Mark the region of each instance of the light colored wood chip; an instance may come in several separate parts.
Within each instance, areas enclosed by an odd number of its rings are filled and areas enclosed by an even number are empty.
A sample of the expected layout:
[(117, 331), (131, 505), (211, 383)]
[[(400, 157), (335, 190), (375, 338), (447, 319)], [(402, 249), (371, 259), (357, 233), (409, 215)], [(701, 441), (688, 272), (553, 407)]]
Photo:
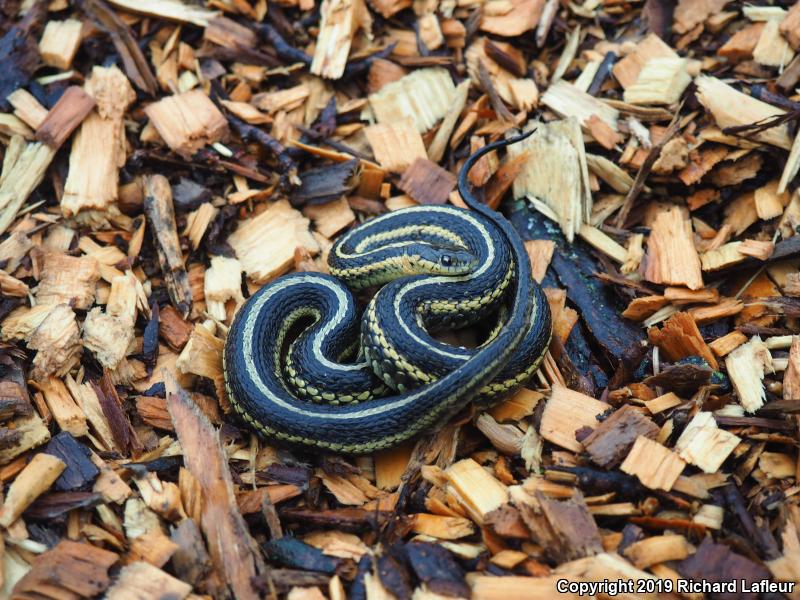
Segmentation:
[(596, 98), (580, 90), (568, 82), (562, 80), (548, 88), (541, 98), (541, 102), (556, 113), (564, 118), (575, 117), (584, 129), (588, 130), (589, 121), (594, 117), (604, 124), (612, 131), (616, 133), (619, 114), (617, 110)]
[(640, 322), (651, 316), (664, 307), (669, 304), (669, 300), (663, 296), (652, 295), (635, 298), (631, 301), (622, 313), (623, 317), (631, 320)]
[(755, 206), (755, 197), (754, 192), (748, 192), (740, 195), (733, 199), (725, 208), (725, 225), (732, 226), (735, 235), (739, 235), (757, 221), (758, 217)]
[(452, 101), (443, 118), (434, 138), (427, 149), (427, 153), (430, 160), (436, 163), (440, 162), (446, 152), (450, 137), (466, 104), (470, 87), (470, 82), (466, 80), (458, 85), (454, 91)]
[(2, 322), (2, 339), (5, 341), (16, 340), (27, 340), (42, 323), (53, 309), (54, 307), (50, 305), (38, 305), (31, 307), (22, 306), (12, 311)]
[(697, 324), (702, 325), (721, 319), (741, 313), (745, 307), (741, 300), (734, 298), (724, 298), (717, 304), (692, 308), (688, 311), (692, 316)]
[(26, 338), (28, 348), (38, 352), (33, 360), (34, 369), (31, 374), (34, 379), (38, 379), (51, 375), (63, 376), (68, 372), (79, 362), (82, 348), (80, 340), (80, 335), (75, 314), (71, 307), (66, 304), (59, 304), (51, 307), (45, 306), (44, 318), (40, 321)]
[(41, 304), (52, 305), (65, 303), (70, 304), (79, 309), (88, 309), (92, 304), (95, 297), (95, 287), (100, 275), (98, 260), (91, 257), (74, 257), (62, 254), (48, 253), (44, 256), (41, 280), (36, 295), (37, 301)]
[[(558, 578), (554, 576), (542, 577), (531, 577), (510, 575), (498, 576), (477, 575), (469, 580), (472, 587), (472, 600), (551, 600), (554, 596)], [(577, 600), (579, 595), (566, 592), (557, 596), (566, 600)]]
[(70, 216), (87, 209), (105, 210), (118, 198), (118, 171), (126, 162), (126, 140), (123, 118), (128, 105), (136, 99), (135, 93), (127, 78), (115, 65), (109, 68), (95, 67), (84, 88), (98, 102), (95, 110), (83, 121), (73, 140), (70, 156), (70, 167), (61, 202), (63, 214)]
[(489, 413), (484, 413), (477, 418), (475, 424), (478, 430), (489, 440), (491, 444), (501, 452), (508, 455), (513, 456), (519, 455), (522, 451), (524, 440), (524, 433), (520, 428), (513, 424), (499, 424)]
[(21, 87), (8, 95), (7, 100), (14, 109), (15, 115), (30, 127), (35, 130), (39, 128), (47, 116), (48, 111), (31, 93)]
[(461, 503), (476, 523), (481, 524), (487, 514), (508, 502), (509, 497), (507, 488), (495, 478), (485, 469), (472, 459), (466, 458), (453, 464), (444, 471), (444, 475)]
[(369, 103), (378, 124), (392, 125), (406, 118), (410, 119), (414, 128), (421, 133), (427, 131), (449, 112), (456, 97), (456, 88), (448, 71), (441, 68), (429, 68), (417, 70), (395, 82), (385, 85), (377, 92), (369, 95)]
[(588, 169), (582, 135), (577, 120), (572, 118), (559, 121), (537, 124), (535, 132), (525, 140), (509, 148), (509, 157), (526, 156), (522, 171), (513, 181), (514, 198), (528, 197), (542, 204), (553, 213), (566, 238), (571, 242), (584, 224), (589, 222), (592, 208), (592, 200), (589, 186)]
[(195, 24), (199, 27), (208, 27), (220, 13), (196, 5), (188, 4), (179, 0), (112, 0), (112, 4), (124, 10), (136, 13), (141, 13), (158, 17), (173, 21)]
[(750, 59), (753, 55), (753, 51), (758, 43), (765, 25), (764, 23), (752, 23), (739, 30), (730, 37), (726, 43), (721, 46), (717, 52), (719, 56), (727, 58), (730, 62), (737, 62)]
[(747, 239), (742, 241), (742, 242), (738, 248), (739, 253), (755, 258), (759, 260), (766, 261), (773, 253), (775, 246), (771, 241), (766, 241), (750, 239)]
[(791, 342), (789, 358), (787, 367), (784, 372), (782, 396), (787, 400), (800, 400), (800, 336), (791, 336)]
[(739, 398), (740, 403), (747, 412), (753, 413), (763, 405), (765, 400), (765, 390), (763, 384), (764, 372), (773, 372), (772, 359), (769, 350), (759, 336), (753, 336), (750, 341), (740, 346), (728, 354), (725, 363), (729, 376)]
[(30, 195), (41, 182), (55, 154), (55, 149), (49, 145), (39, 142), (26, 143), (22, 137), (15, 136), (11, 140), (6, 150), (0, 175), (0, 234), (4, 233), (15, 219), (19, 211)]
[(692, 521), (711, 529), (720, 530), (722, 526), (724, 518), (724, 511), (723, 507), (704, 503), (693, 517)]
[(506, 549), (499, 552), (490, 558), (490, 562), (502, 568), (508, 569), (512, 569), (524, 561), (528, 559), (528, 555), (526, 553), (514, 550)]
[(608, 516), (612, 517), (635, 516), (641, 515), (641, 510), (634, 504), (630, 502), (623, 502), (619, 503), (602, 504), (598, 505), (592, 504), (589, 508), (590, 513), (594, 516)]
[(700, 258), (697, 253), (691, 233), (691, 224), (686, 210), (678, 206), (671, 206), (658, 212), (651, 226), (651, 233), (648, 239), (645, 272), (645, 278), (653, 283), (677, 285), (683, 285), (693, 290), (703, 287)]
[(720, 298), (719, 291), (715, 288), (707, 288), (696, 290), (690, 290), (686, 288), (670, 286), (664, 289), (664, 297), (674, 304), (680, 306), (688, 304), (704, 303), (709, 304), (717, 303)]
[(739, 251), (742, 242), (737, 241), (727, 243), (715, 249), (709, 250), (700, 255), (702, 270), (708, 272), (712, 272), (735, 265), (745, 260), (746, 256)]
[(350, 226), (356, 220), (356, 216), (350, 207), (346, 197), (341, 198), (333, 201), (315, 205), (310, 205), (303, 208), (303, 214), (311, 219), (317, 231), (327, 238), (331, 238), (340, 231)]
[(15, 427), (14, 431), (20, 436), (16, 439), (14, 444), (8, 447), (0, 448), (0, 465), (6, 465), (19, 456), (32, 449), (40, 446), (46, 443), (50, 440), (50, 433), (47, 425), (38, 414), (34, 412), (31, 416), (15, 418), (14, 423)]
[(224, 346), (224, 340), (218, 339), (204, 324), (197, 324), (194, 329), (188, 342), (181, 352), (175, 364), (178, 371), (182, 373), (190, 373), (211, 379), (215, 384), (221, 398), (224, 397), (224, 384), (222, 368), (222, 350)]
[(795, 3), (789, 9), (785, 17), (780, 20), (780, 33), (784, 35), (793, 49), (797, 50), (800, 49), (800, 7)]
[(236, 102), (228, 100), (222, 100), (221, 102), (229, 111), (242, 120), (250, 124), (258, 125), (271, 123), (273, 120), (270, 116), (261, 112), (251, 104), (244, 102)]
[(49, 377), (38, 384), (48, 408), (61, 429), (70, 433), (76, 437), (86, 435), (88, 431), (86, 416), (70, 394), (64, 382), (59, 377)]
[(794, 51), (786, 40), (781, 34), (780, 30), (781, 24), (778, 20), (770, 19), (765, 24), (758, 41), (752, 53), (753, 59), (759, 64), (770, 67), (783, 67), (789, 63), (794, 56)]
[(779, 192), (778, 190), (780, 181), (774, 180), (769, 183), (755, 190), (754, 195), (756, 212), (759, 219), (766, 220), (770, 220), (783, 214), (784, 207), (788, 204), (790, 198), (787, 192)]
[(64, 21), (48, 21), (39, 44), (39, 52), (43, 62), (47, 65), (64, 70), (69, 69), (80, 44), (83, 25), (81, 21), (74, 19), (68, 19)]
[(369, 548), (357, 535), (335, 530), (323, 531), (313, 532), (303, 537), (304, 542), (321, 550), (327, 555), (353, 559), (357, 561), (363, 556), (369, 552)]
[(540, 435), (546, 440), (559, 446), (575, 452), (583, 451), (583, 445), (576, 440), (575, 432), (583, 427), (595, 428), (599, 423), (596, 417), (602, 414), (609, 409), (610, 405), (560, 385), (556, 384), (552, 388), (550, 397), (547, 401), (541, 420)]
[(7, 273), (3, 270), (0, 270), (0, 292), (4, 295), (9, 297), (24, 298), (30, 293), (29, 287), (23, 282)]
[(626, 194), (630, 189), (633, 184), (633, 179), (626, 171), (604, 156), (588, 153), (586, 155), (588, 168), (594, 174), (601, 179), (617, 192), (621, 194)]
[(625, 89), (624, 96), (625, 101), (633, 104), (654, 105), (668, 105), (676, 103), (691, 82), (691, 78), (687, 71), (687, 59), (676, 57), (656, 57), (647, 61), (638, 76), (636, 82)]
[(66, 468), (66, 464), (58, 458), (49, 454), (39, 453), (25, 467), (17, 476), (10, 487), (0, 510), (0, 525), (7, 528), (15, 521), (30, 504), (50, 487)]
[(640, 436), (636, 441), (627, 457), (620, 467), (622, 471), (630, 475), (634, 475), (648, 488), (669, 491), (683, 470), (686, 463), (675, 453), (656, 441)]
[(794, 478), (796, 475), (796, 459), (787, 454), (776, 452), (762, 452), (759, 457), (758, 466), (769, 478), (779, 479)]
[(523, 418), (532, 414), (539, 402), (545, 396), (540, 392), (525, 388), (521, 388), (515, 394), (505, 401), (490, 409), (489, 413), (497, 422), (516, 422)]
[(290, 589), (287, 595), (287, 600), (325, 600), (325, 596), (318, 587), (301, 587), (295, 586)]
[(183, 233), (191, 242), (192, 248), (196, 250), (199, 246), (208, 228), (216, 217), (220, 211), (209, 202), (204, 202), (195, 210), (189, 213), (186, 218), (186, 225)]
[(515, 37), (534, 28), (538, 23), (545, 5), (545, 0), (512, 0), (503, 3), (503, 10), (494, 14), (484, 10), (480, 23), (480, 29), (487, 32), (506, 37)]
[[(720, 128), (724, 128), (750, 124), (773, 117), (785, 114), (784, 110), (759, 100), (736, 90), (717, 78), (703, 75), (696, 78), (695, 83), (697, 87), (697, 98), (711, 114)], [(792, 141), (785, 123), (754, 134), (752, 138), (787, 150), (791, 149)]]
[(219, 321), (223, 322), (227, 319), (226, 303), (232, 299), (236, 307), (245, 301), (241, 290), (242, 276), (242, 266), (239, 259), (216, 256), (211, 258), (211, 267), (205, 272), (204, 288), (206, 307), (210, 315)]
[(675, 449), (681, 458), (687, 462), (696, 466), (707, 473), (715, 473), (734, 449), (742, 441), (736, 435), (718, 428), (712, 413), (703, 411), (697, 413), (684, 430), (675, 444)]
[(621, 245), (612, 238), (599, 229), (587, 224), (583, 224), (580, 228), (579, 234), (582, 239), (594, 248), (620, 264), (625, 263), (628, 259), (628, 251)]
[(402, 482), (402, 477), (405, 472), (411, 458), (413, 450), (413, 443), (404, 443), (392, 448), (374, 453), (375, 483), (378, 488), (384, 490), (392, 490), (397, 488)]
[(676, 51), (654, 33), (650, 33), (641, 41), (637, 44), (635, 49), (615, 64), (612, 71), (614, 76), (624, 89), (635, 84), (643, 67), (652, 59), (661, 58), (673, 59), (678, 58)]
[(107, 591), (105, 597), (109, 600), (130, 600), (134, 598), (161, 597), (166, 595), (177, 600), (182, 600), (191, 594), (192, 586), (168, 574), (157, 567), (145, 562), (138, 561), (127, 565), (122, 568), (114, 584)]
[(375, 157), (384, 169), (392, 172), (402, 173), (418, 158), (427, 159), (424, 143), (421, 136), (410, 118), (402, 118), (392, 123), (381, 123), (364, 128), (364, 132), (373, 150)]
[(104, 312), (100, 307), (94, 307), (87, 315), (83, 325), (83, 343), (85, 348), (92, 352), (100, 364), (110, 369), (116, 369), (129, 352), (130, 347), (134, 340), (133, 322)]
[(191, 91), (166, 97), (149, 105), (144, 109), (152, 124), (171, 149), (187, 158), (205, 146), (222, 140), (228, 135), (228, 122), (219, 110), (202, 90), (197, 89)]
[(227, 242), (234, 250), (245, 272), (254, 283), (262, 284), (288, 271), (294, 263), (294, 252), (297, 247), (305, 248), (313, 257), (320, 251), (319, 245), (309, 231), (309, 220), (291, 206), (287, 200), (281, 200), (271, 205), (263, 212), (240, 223), (237, 229), (228, 237)]
[(392, 211), (414, 206), (419, 206), (419, 204), (407, 195), (403, 194), (389, 198), (385, 201), (385, 205), (388, 210)]
[(0, 114), (0, 134), (9, 137), (17, 136), (25, 139), (26, 140), (32, 140), (34, 137), (34, 132), (20, 119), (16, 116), (11, 114)]
[(767, 22), (773, 20), (782, 21), (787, 14), (787, 11), (783, 8), (779, 6), (759, 6), (749, 5), (744, 7), (742, 11), (745, 16), (752, 21), (757, 22)]
[(320, 8), (320, 27), (313, 58), (310, 68), (311, 73), (329, 79), (339, 79), (344, 73), (352, 41), (359, 28), (363, 28), (368, 32), (371, 27), (371, 17), (363, 0), (324, 0)]
[[(554, 574), (558, 577), (573, 581), (579, 580), (584, 581), (602, 581), (607, 578), (611, 580), (630, 580), (636, 582), (643, 579), (657, 579), (653, 575), (635, 567), (616, 552), (604, 552), (594, 555), (564, 563), (555, 568)], [(643, 597), (639, 594), (633, 594), (628, 596), (628, 600), (633, 600), (637, 597)], [(546, 598), (553, 598), (552, 591)], [(626, 594), (621, 594), (617, 597), (622, 598)], [(567, 595), (559, 594), (559, 598)]]
[(418, 17), (417, 24), (419, 31), (419, 36), (421, 40), (429, 50), (434, 50), (439, 48), (444, 44), (445, 40), (436, 14), (432, 12), (427, 12)]
[(674, 361), (694, 355), (700, 356), (706, 360), (713, 369), (718, 369), (718, 364), (716, 359), (700, 333), (696, 323), (690, 314), (683, 312), (679, 312), (670, 317), (664, 324), (661, 330), (653, 328), (648, 331), (650, 341), (659, 347), (668, 361)]
[(98, 448), (106, 451), (117, 450), (109, 422), (103, 411), (96, 389), (89, 383), (78, 384), (71, 375), (67, 375), (64, 382), (74, 401), (86, 417), (93, 430), (91, 436)]
[(652, 414), (656, 414), (677, 406), (681, 405), (683, 402), (677, 395), (672, 392), (668, 392), (652, 400), (646, 401), (644, 403), (646, 407)]
[(644, 569), (654, 564), (675, 560), (681, 560), (688, 557), (691, 552), (691, 546), (683, 535), (663, 535), (654, 536), (635, 542), (627, 547), (623, 553), (633, 564), (637, 569)]
[(270, 114), (274, 114), (281, 110), (286, 111), (293, 110), (301, 107), (311, 94), (311, 87), (308, 83), (303, 83), (289, 88), (256, 94), (252, 98), (250, 102), (253, 106)]
[(470, 535), (474, 533), (474, 525), (470, 520), (462, 517), (453, 517), (422, 513), (414, 515), (413, 520), (412, 531), (420, 535), (427, 535), (438, 539), (451, 540), (459, 539)]
[(728, 0), (681, 0), (677, 5), (673, 16), (674, 22), (674, 28), (677, 33), (689, 35), (694, 29), (707, 20), (710, 16), (720, 12), (723, 7), (728, 4)]
[(325, 488), (333, 495), (340, 504), (352, 506), (361, 506), (376, 496), (377, 490), (363, 478), (363, 476), (350, 474), (344, 476), (331, 473), (327, 473), (319, 469), (315, 473), (320, 479)]
[(555, 249), (555, 243), (551, 240), (526, 240), (524, 244), (531, 263), (533, 277), (537, 282), (541, 283), (545, 276)]
[(733, 331), (725, 335), (712, 341), (709, 345), (715, 355), (721, 358), (725, 356), (738, 347), (747, 342), (748, 339), (746, 335), (738, 331)]

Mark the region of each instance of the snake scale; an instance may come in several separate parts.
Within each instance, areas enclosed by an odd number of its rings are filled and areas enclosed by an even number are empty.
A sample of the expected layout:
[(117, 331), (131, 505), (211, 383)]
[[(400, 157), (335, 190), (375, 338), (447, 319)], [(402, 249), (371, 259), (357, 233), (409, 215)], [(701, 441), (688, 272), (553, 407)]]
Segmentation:
[[(487, 406), (525, 383), (534, 374), (546, 352), (552, 332), (547, 298), (532, 278), (529, 260), (520, 237), (504, 217), (475, 198), (466, 179), (470, 169), (483, 155), (526, 138), (529, 133), (485, 146), (467, 159), (459, 174), (458, 189), (468, 209), (445, 206), (421, 206), (398, 210), (367, 221), (339, 237), (329, 253), (330, 275), (306, 272), (285, 275), (262, 287), (237, 311), (222, 353), (226, 391), (236, 412), (252, 428), (267, 439), (346, 453), (365, 453), (390, 447), (449, 419), (473, 401)], [(484, 322), (493, 317), (497, 324), (480, 346), (471, 350), (447, 344), (434, 337), (436, 332)], [(362, 313), (352, 292), (379, 287)]]

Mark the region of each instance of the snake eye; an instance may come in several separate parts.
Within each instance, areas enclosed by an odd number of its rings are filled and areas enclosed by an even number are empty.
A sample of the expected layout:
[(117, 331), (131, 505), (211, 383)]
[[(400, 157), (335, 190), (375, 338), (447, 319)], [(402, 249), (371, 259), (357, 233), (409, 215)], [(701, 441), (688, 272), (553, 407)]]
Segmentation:
[(447, 267), (452, 265), (452, 257), (448, 255), (443, 255), (440, 259), (440, 261), (442, 265)]

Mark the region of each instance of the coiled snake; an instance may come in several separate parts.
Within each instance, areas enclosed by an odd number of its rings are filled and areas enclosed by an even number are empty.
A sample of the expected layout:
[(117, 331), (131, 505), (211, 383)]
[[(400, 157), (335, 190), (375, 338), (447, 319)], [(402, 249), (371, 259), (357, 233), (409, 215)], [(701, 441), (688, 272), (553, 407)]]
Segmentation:
[[(470, 210), (444, 206), (422, 206), (399, 210), (365, 222), (340, 237), (329, 252), (330, 274), (298, 273), (283, 276), (261, 288), (240, 308), (229, 331), (223, 354), (226, 391), (235, 410), (248, 425), (269, 439), (348, 453), (365, 453), (392, 446), (452, 417), (474, 399), (488, 405), (522, 384), (536, 371), (546, 352), (551, 334), (550, 312), (542, 289), (532, 280), (530, 264), (521, 239), (506, 219), (474, 197), (467, 182), (468, 171), (483, 155), (526, 138), (526, 134), (485, 146), (467, 159), (459, 175), (459, 192)], [(431, 332), (473, 324), (498, 313), (501, 319), (486, 341), (476, 349), (454, 347), (437, 340)], [(380, 286), (361, 317), (351, 290)]]

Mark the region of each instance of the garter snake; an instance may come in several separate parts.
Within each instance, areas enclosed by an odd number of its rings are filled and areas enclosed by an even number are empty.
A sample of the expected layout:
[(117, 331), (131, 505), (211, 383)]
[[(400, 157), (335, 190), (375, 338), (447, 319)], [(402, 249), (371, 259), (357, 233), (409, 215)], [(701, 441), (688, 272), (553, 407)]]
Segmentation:
[[(338, 239), (328, 258), (332, 274), (298, 273), (282, 276), (259, 290), (237, 311), (222, 353), (226, 392), (238, 415), (257, 432), (270, 439), (347, 453), (365, 453), (392, 446), (450, 418), (479, 396), (490, 400), (524, 382), (540, 365), (551, 335), (550, 312), (541, 288), (532, 280), (529, 260), (519, 235), (503, 217), (474, 197), (467, 182), (468, 171), (484, 154), (526, 138), (528, 134), (486, 145), (466, 160), (458, 179), (459, 192), (470, 210), (433, 206), (407, 208), (366, 222)], [(470, 350), (444, 344), (431, 336), (430, 330), (463, 326), (481, 319), (505, 306), (503, 322), (479, 348)], [(352, 290), (382, 285), (360, 318)], [(385, 396), (385, 386), (394, 390)]]

